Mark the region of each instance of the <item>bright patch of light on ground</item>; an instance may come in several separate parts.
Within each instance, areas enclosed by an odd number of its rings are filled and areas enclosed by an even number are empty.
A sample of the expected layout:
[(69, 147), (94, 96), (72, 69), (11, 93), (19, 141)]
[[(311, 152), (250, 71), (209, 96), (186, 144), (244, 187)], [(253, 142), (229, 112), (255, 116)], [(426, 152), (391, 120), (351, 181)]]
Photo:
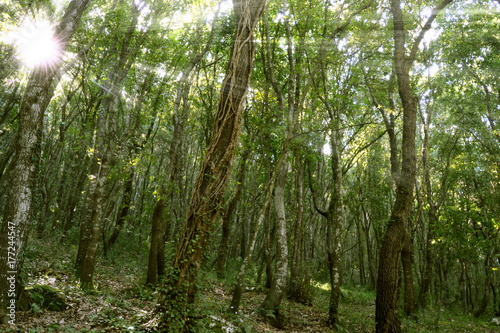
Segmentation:
[(30, 20), (26, 20), (20, 27), (9, 33), (9, 40), (16, 45), (18, 55), (25, 66), (31, 69), (33, 68), (42, 67), (48, 68), (54, 65), (61, 57), (61, 53), (60, 46), (54, 35), (53, 28), (49, 22), (44, 20), (38, 20), (34, 21)]
[(313, 281), (312, 283), (314, 287), (327, 291), (331, 290), (331, 287), (330, 283), (325, 283), (323, 284), (319, 282)]

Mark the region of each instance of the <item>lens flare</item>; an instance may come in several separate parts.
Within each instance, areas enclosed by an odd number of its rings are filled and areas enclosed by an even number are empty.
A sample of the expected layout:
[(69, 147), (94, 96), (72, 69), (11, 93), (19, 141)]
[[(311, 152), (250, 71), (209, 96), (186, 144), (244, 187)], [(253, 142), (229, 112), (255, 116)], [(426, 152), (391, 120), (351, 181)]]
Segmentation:
[(46, 21), (41, 20), (39, 21), (33, 21), (23, 24), (18, 30), (15, 35), (18, 53), (24, 65), (29, 68), (38, 68), (40, 67), (49, 68), (54, 65), (61, 58), (61, 51), (57, 40), (54, 35), (53, 29), (50, 23)]

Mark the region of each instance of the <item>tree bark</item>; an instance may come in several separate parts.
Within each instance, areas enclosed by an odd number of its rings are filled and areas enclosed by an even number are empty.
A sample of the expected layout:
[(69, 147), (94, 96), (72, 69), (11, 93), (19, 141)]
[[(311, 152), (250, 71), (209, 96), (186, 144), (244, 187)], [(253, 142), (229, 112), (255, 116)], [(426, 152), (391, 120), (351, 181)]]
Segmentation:
[(359, 218), (355, 218), (356, 227), (356, 231), (358, 244), (358, 256), (360, 281), (360, 285), (366, 285), (365, 276), (366, 278), (365, 270), (363, 245), (362, 244), (362, 234), (360, 224), (361, 223)]
[(485, 311), (488, 306), (490, 298), (490, 285), (492, 282), (493, 277), (492, 276), (492, 268), (490, 265), (490, 258), (491, 258), (490, 254), (487, 254), (485, 260), (484, 265), (484, 269), (486, 277), (485, 279), (483, 295), (481, 303), (478, 309), (474, 314), (474, 317), (477, 318), (484, 314)]
[(418, 47), (426, 31), (430, 29), (432, 23), (438, 14), (451, 0), (445, 0), (435, 8), (412, 45), (409, 55), (405, 57), (405, 29), (400, 0), (391, 0), (391, 11), (393, 15), (395, 48), (394, 53), (394, 61), (398, 85), (398, 89), (403, 108), (403, 127), (401, 171), (395, 180), (396, 186), (396, 198), (383, 241), (380, 253), (376, 302), (376, 333), (401, 333), (401, 323), (397, 315), (398, 266), (402, 247), (407, 234), (408, 217), (411, 210), (416, 172), (416, 158), (415, 141), (417, 106), (417, 98), (412, 91), (409, 71), (415, 59)]
[[(250, 232), (248, 244), (247, 243), (245, 254), (237, 276), (229, 311), (233, 313), (238, 313), (244, 286), (244, 282), (245, 276), (250, 264), (254, 249), (258, 232), (267, 214), (272, 197), (272, 191), (280, 169), (286, 158), (291, 138), (291, 134), (290, 132), (284, 143), (278, 160), (277, 160), (270, 178), (267, 182), (265, 190), (265, 197), (260, 211), (257, 220), (253, 225), (253, 227)], [(267, 220), (271, 223), (269, 219)]]
[(343, 178), (341, 160), (341, 152), (339, 144), (339, 140), (340, 134), (338, 129), (331, 134), (331, 152), (333, 179), (333, 191), (327, 215), (328, 231), (327, 249), (331, 283), (331, 291), (329, 309), (329, 316), (327, 321), (329, 325), (335, 327), (338, 320), (339, 303), (341, 294), (340, 287), (342, 283), (342, 233), (345, 216), (344, 215), (343, 190)]
[(304, 208), (304, 168), (302, 154), (299, 150), (295, 150), (296, 182), (296, 196), (295, 219), (293, 237), (293, 249), (291, 261), (290, 286), (288, 294), (289, 299), (292, 299), (298, 302), (306, 304), (311, 304), (311, 299), (308, 298), (307, 292), (304, 288), (305, 286), (304, 275), (302, 267), (302, 255)]
[(410, 241), (410, 237), (406, 237), (401, 253), (401, 259), (403, 268), (404, 294), (404, 311), (406, 316), (410, 317), (414, 315), (415, 311), (415, 297), (413, 277), (412, 262), (412, 250)]
[(129, 167), (126, 172), (125, 179), (123, 198), (120, 207), (116, 223), (112, 232), (109, 239), (105, 240), (106, 244), (106, 248), (108, 249), (114, 245), (125, 223), (131, 203), (132, 190), (134, 171)]
[(209, 143), (194, 188), (183, 231), (172, 264), (172, 268), (161, 290), (157, 306), (154, 312), (157, 320), (158, 329), (168, 331), (187, 330), (189, 325), (189, 313), (188, 308), (194, 303), (196, 292), (196, 281), (198, 273), (209, 239), (210, 233), (220, 210), (227, 185), (232, 169), (232, 165), (239, 140), (243, 108), (250, 80), (254, 57), (254, 51), (253, 32), (265, 5), (265, 0), (234, 0), (235, 34), (228, 68), (222, 86), (217, 109)]
[(250, 150), (247, 148), (243, 153), (241, 159), (239, 167), (238, 175), (236, 181), (236, 189), (229, 203), (228, 203), (226, 211), (222, 219), (222, 229), (221, 242), (220, 240), (218, 255), (216, 260), (217, 264), (217, 275), (220, 280), (224, 277), (225, 267), (227, 259), (229, 246), (229, 237), (231, 226), (231, 222), (232, 216), (236, 209), (238, 203), (241, 196), (243, 185), (245, 180), (246, 172), (246, 163), (250, 154)]
[[(183, 70), (177, 86), (176, 96), (173, 109), (172, 122), (174, 126), (169, 152), (169, 157), (165, 171), (165, 183), (161, 185), (160, 196), (155, 206), (152, 222), (150, 252), (146, 284), (156, 284), (157, 278), (159, 274), (163, 274), (165, 264), (164, 259), (165, 233), (167, 229), (165, 220), (164, 211), (169, 205), (173, 205), (172, 199), (174, 191), (174, 171), (178, 168), (179, 160), (179, 156), (184, 140), (184, 131), (186, 122), (190, 114), (190, 109), (188, 100), (189, 96), (192, 78), (192, 72), (209, 50), (213, 41), (215, 30), (215, 25), (218, 15), (218, 10), (213, 21), (211, 33), (206, 44), (201, 51), (193, 56)], [(183, 105), (182, 114), (180, 111), (181, 101), (183, 101)], [(155, 232), (161, 232), (161, 235), (156, 235)]]
[(93, 278), (98, 248), (102, 237), (102, 232), (104, 225), (104, 209), (103, 202), (105, 193), (108, 174), (114, 162), (114, 154), (116, 150), (117, 139), (117, 111), (119, 102), (120, 90), (121, 85), (131, 66), (135, 57), (135, 53), (131, 51), (130, 45), (135, 32), (139, 14), (139, 9), (134, 2), (131, 6), (131, 20), (128, 26), (121, 46), (121, 50), (117, 61), (113, 69), (108, 73), (108, 81), (110, 85), (105, 91), (103, 99), (98, 112), (96, 141), (95, 145), (94, 168), (98, 170), (93, 176), (95, 177), (95, 191), (90, 193), (92, 202), (92, 208), (89, 225), (90, 232), (86, 246), (86, 249), (81, 260), (80, 276), (81, 287), (84, 289), (93, 289)]
[(147, 275), (146, 284), (156, 285), (158, 276), (158, 256), (159, 244), (164, 241), (163, 237), (164, 233), (164, 212), (166, 204), (166, 200), (158, 200), (154, 208), (152, 220), (151, 241), (149, 255)]
[[(267, 317), (278, 319), (280, 315), (278, 311), (278, 308), (281, 302), (287, 282), (288, 266), (288, 249), (286, 227), (285, 205), (284, 200), (285, 188), (288, 171), (288, 163), (284, 162), (281, 166), (276, 182), (274, 199), (275, 197), (276, 221), (276, 230), (275, 234), (276, 244), (276, 265), (274, 277), (269, 291), (260, 307), (260, 313)], [(279, 320), (274, 322), (280, 326)]]
[[(40, 67), (33, 70), (30, 76), (19, 110), (19, 128), (16, 138), (16, 152), (14, 157), (5, 212), (3, 218), (0, 242), (0, 323), (6, 323), (10, 320), (7, 305), (14, 298), (8, 299), (10, 286), (7, 277), (17, 282), (20, 268), (19, 262), (26, 243), (30, 227), (33, 202), (33, 179), (40, 152), (38, 147), (42, 134), (44, 113), (55, 91), (53, 83), (62, 63), (59, 61), (46, 68)], [(89, 4), (91, 0), (75, 0), (70, 2), (59, 24), (55, 30), (61, 52), (65, 51), (77, 27), (83, 13)], [(13, 235), (10, 240), (6, 235)]]

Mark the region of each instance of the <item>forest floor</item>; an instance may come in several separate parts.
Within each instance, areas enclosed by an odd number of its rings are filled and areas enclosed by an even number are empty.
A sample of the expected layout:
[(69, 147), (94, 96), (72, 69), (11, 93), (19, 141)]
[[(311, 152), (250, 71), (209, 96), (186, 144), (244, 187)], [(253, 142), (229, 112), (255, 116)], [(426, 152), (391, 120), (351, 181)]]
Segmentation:
[[(156, 291), (144, 286), (147, 258), (147, 250), (143, 249), (134, 253), (122, 250), (112, 251), (107, 258), (99, 258), (94, 281), (97, 289), (89, 293), (82, 292), (74, 276), (73, 265), (76, 250), (74, 246), (51, 247), (47, 242), (31, 241), (26, 256), (26, 271), (28, 275), (28, 287), (36, 285), (46, 285), (56, 288), (66, 301), (66, 309), (62, 311), (48, 311), (33, 303), (30, 311), (17, 311), (16, 326), (0, 327), (0, 332), (97, 332), (146, 332), (144, 325), (150, 320), (157, 296)], [(329, 294), (328, 284), (315, 283), (313, 306), (307, 306), (283, 299), (281, 312), (284, 317), (284, 329), (277, 329), (255, 312), (265, 297), (265, 290), (254, 285), (243, 294), (241, 310), (238, 316), (228, 316), (226, 310), (231, 298), (231, 280), (218, 281), (214, 273), (206, 273), (200, 278), (199, 289), (199, 298), (197, 302), (199, 318), (197, 328), (202, 332), (333, 332), (326, 324)], [(461, 314), (459, 310), (433, 308), (419, 314), (419, 322), (403, 320), (402, 332), (500, 332), (500, 327), (491, 324), (492, 313), (478, 319)], [(342, 288), (343, 297), (341, 301), (339, 324), (337, 332), (374, 332), (375, 293), (362, 287), (353, 286)]]

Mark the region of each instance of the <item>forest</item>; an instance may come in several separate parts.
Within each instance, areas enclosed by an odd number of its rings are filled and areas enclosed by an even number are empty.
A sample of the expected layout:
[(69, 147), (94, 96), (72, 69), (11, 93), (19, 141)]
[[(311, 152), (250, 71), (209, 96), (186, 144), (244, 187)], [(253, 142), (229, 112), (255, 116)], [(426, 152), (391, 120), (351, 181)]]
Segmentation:
[(280, 0), (0, 0), (0, 332), (465, 332), (500, 332), (500, 0)]

